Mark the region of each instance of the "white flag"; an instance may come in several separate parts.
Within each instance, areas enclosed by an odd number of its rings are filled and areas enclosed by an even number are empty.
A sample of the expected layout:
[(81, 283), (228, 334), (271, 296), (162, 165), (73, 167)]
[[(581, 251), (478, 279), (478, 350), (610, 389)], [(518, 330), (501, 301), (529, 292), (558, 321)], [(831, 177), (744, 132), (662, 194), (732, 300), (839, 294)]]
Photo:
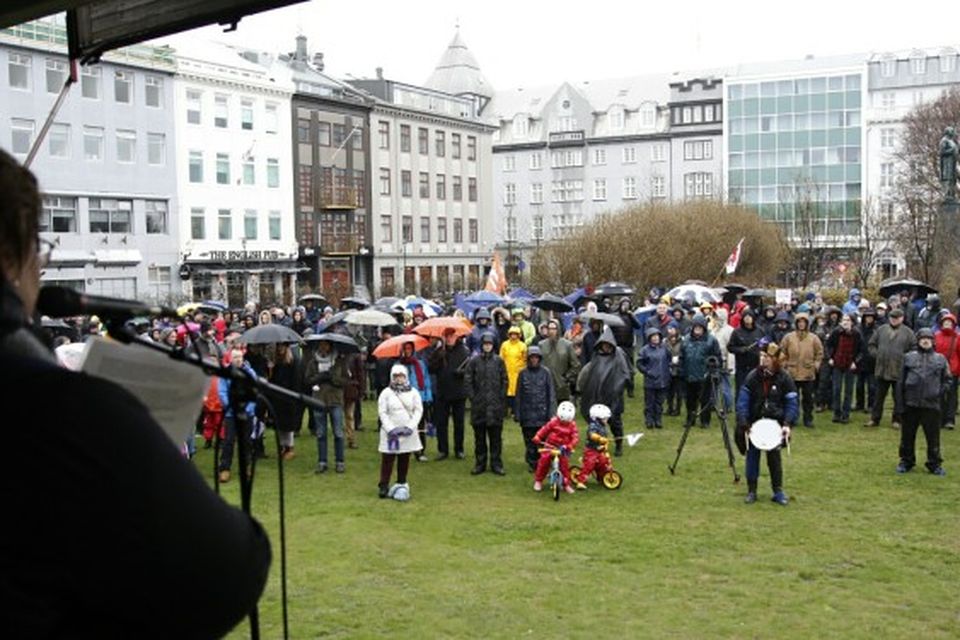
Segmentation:
[(744, 238), (741, 238), (736, 247), (727, 259), (725, 267), (726, 273), (728, 275), (734, 274), (740, 262), (742, 245)]

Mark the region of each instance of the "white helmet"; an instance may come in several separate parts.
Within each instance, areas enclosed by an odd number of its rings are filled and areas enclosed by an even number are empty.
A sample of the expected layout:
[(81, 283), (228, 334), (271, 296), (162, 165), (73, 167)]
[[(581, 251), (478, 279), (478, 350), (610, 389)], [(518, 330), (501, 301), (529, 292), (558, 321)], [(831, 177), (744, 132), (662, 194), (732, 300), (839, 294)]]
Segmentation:
[(603, 404), (595, 404), (590, 407), (589, 414), (591, 420), (608, 420), (612, 415), (609, 407)]
[(576, 410), (574, 404), (569, 401), (564, 401), (559, 404), (556, 415), (561, 421), (568, 422), (574, 420), (576, 415)]

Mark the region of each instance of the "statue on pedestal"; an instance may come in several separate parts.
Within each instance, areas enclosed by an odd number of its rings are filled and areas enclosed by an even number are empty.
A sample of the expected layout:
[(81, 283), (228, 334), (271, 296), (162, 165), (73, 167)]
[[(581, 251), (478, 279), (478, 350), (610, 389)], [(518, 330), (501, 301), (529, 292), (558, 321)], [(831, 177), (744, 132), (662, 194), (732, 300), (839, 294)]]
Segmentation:
[(939, 144), (939, 173), (945, 202), (955, 203), (957, 199), (957, 167), (960, 156), (960, 146), (957, 142), (955, 129), (951, 126), (946, 128)]

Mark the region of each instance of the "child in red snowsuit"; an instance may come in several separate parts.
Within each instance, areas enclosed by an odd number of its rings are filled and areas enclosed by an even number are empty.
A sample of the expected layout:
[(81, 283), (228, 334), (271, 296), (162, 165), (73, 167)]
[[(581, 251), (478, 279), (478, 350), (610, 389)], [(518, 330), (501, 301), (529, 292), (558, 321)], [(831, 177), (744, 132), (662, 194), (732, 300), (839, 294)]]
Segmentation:
[(591, 473), (595, 473), (598, 482), (602, 482), (603, 476), (612, 469), (606, 447), (608, 443), (607, 422), (611, 414), (609, 409), (604, 405), (594, 405), (590, 411), (591, 415), (589, 421), (582, 468), (576, 479), (576, 489), (587, 489), (585, 482)]
[[(564, 487), (567, 492), (573, 492), (569, 468), (569, 456), (578, 443), (579, 437), (575, 419), (575, 409), (570, 402), (565, 401), (560, 404), (557, 411), (557, 415), (540, 428), (532, 440), (537, 445), (546, 444), (548, 448), (554, 448), (561, 449), (563, 453), (559, 459), (560, 470), (563, 477)], [(536, 467), (534, 489), (538, 491), (542, 489), (542, 481), (546, 476), (551, 463), (552, 454), (548, 451), (541, 454)]]
[(202, 412), (203, 436), (205, 442), (204, 448), (211, 448), (213, 439), (219, 430), (219, 437), (221, 440), (225, 438), (225, 428), (223, 420), (223, 409), (219, 395), (218, 388), (219, 378), (212, 376), (210, 382), (209, 388), (204, 400)]

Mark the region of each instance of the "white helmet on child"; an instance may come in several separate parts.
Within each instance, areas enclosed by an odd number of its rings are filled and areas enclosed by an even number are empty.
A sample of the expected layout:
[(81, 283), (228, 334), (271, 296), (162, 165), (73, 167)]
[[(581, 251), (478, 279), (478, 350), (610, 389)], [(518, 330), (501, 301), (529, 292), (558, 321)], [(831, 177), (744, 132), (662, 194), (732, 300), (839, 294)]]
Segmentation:
[(561, 421), (568, 422), (574, 420), (576, 415), (576, 410), (574, 404), (569, 401), (562, 401), (557, 408), (557, 416)]
[(595, 404), (590, 407), (589, 416), (591, 420), (609, 420), (612, 414), (610, 408), (603, 404)]

